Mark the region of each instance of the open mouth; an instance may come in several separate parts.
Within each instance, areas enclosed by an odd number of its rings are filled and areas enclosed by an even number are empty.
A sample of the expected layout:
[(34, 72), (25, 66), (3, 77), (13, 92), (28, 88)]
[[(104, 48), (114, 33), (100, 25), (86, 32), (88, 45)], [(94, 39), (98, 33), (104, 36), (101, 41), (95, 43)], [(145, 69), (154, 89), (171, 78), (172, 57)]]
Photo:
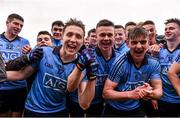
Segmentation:
[(76, 48), (76, 46), (71, 44), (67, 44), (67, 46), (70, 51), (74, 51)]
[(135, 50), (135, 53), (137, 54), (141, 54), (145, 51), (143, 50), (139, 49), (141, 50)]
[(102, 41), (101, 43), (104, 45), (111, 45), (112, 43), (112, 41)]

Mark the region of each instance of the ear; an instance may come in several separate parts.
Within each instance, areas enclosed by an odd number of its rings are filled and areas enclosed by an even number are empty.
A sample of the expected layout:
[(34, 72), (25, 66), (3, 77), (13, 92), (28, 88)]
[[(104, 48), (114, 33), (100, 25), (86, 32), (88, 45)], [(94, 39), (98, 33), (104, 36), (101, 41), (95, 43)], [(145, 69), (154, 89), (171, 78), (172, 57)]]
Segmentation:
[(7, 19), (6, 24), (6, 25), (11, 21), (9, 21)]
[(130, 42), (128, 38), (126, 41), (128, 47), (130, 48)]

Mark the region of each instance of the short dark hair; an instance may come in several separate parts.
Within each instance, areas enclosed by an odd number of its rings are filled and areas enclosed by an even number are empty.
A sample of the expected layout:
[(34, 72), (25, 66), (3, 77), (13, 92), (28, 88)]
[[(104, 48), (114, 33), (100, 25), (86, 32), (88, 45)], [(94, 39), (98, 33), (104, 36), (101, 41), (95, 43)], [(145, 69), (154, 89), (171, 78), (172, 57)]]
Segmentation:
[(121, 25), (115, 25), (115, 28), (120, 28), (124, 29), (125, 28)]
[(96, 28), (97, 30), (98, 27), (105, 26), (110, 26), (114, 27), (114, 23), (111, 21), (106, 19), (102, 19), (104, 20), (101, 20), (97, 23)]
[(136, 26), (137, 24), (135, 22), (131, 21), (127, 22), (125, 25), (125, 30), (129, 25), (133, 25)]
[(163, 24), (167, 25), (169, 23), (176, 23), (180, 28), (180, 19), (176, 18), (170, 18), (172, 19), (167, 19), (165, 23)]
[(145, 28), (137, 26), (136, 27), (131, 29), (128, 33), (128, 40), (137, 38), (141, 36), (146, 37), (144, 38), (148, 37), (148, 33), (145, 29)]
[(17, 19), (22, 21), (23, 23), (24, 21), (23, 17), (15, 13), (12, 13), (14, 14), (10, 14), (7, 18), (7, 21), (11, 21), (10, 22), (14, 19)]
[(54, 25), (60, 26), (63, 26), (64, 28), (64, 23), (62, 21), (58, 20), (56, 22), (55, 20), (52, 24), (52, 28)]
[(142, 26), (151, 24), (154, 25), (156, 24), (151, 20), (146, 20), (142, 25)]
[(88, 37), (89, 37), (91, 33), (95, 33), (96, 31), (96, 29), (94, 27), (92, 30), (91, 28), (88, 32)]
[(51, 34), (47, 31), (40, 31), (37, 36), (38, 37), (40, 35), (49, 35), (52, 41), (52, 37)]
[(85, 26), (82, 21), (78, 20), (75, 18), (74, 19), (70, 18), (70, 20), (66, 22), (64, 27), (63, 30), (63, 34), (65, 30), (68, 26), (72, 26), (72, 25), (80, 27), (83, 31), (85, 37)]

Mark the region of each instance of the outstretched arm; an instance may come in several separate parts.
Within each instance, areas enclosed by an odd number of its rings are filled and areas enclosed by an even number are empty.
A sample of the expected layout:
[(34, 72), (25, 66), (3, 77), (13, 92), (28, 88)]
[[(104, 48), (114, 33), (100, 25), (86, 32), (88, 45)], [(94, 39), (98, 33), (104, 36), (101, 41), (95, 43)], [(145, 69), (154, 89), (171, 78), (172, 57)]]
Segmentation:
[(7, 80), (12, 81), (22, 80), (27, 78), (28, 77), (33, 74), (34, 71), (35, 73), (35, 69), (31, 66), (28, 66), (18, 71), (7, 71)]

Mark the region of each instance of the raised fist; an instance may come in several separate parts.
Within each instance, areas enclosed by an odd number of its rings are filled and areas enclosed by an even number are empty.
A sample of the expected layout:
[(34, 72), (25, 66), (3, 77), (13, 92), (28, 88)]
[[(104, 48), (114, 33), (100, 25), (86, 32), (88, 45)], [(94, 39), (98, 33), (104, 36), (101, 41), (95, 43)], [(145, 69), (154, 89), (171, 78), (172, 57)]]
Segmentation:
[(41, 60), (43, 56), (43, 48), (37, 47), (39, 48), (36, 48), (29, 53), (27, 55), (28, 61), (33, 62), (35, 62)]

